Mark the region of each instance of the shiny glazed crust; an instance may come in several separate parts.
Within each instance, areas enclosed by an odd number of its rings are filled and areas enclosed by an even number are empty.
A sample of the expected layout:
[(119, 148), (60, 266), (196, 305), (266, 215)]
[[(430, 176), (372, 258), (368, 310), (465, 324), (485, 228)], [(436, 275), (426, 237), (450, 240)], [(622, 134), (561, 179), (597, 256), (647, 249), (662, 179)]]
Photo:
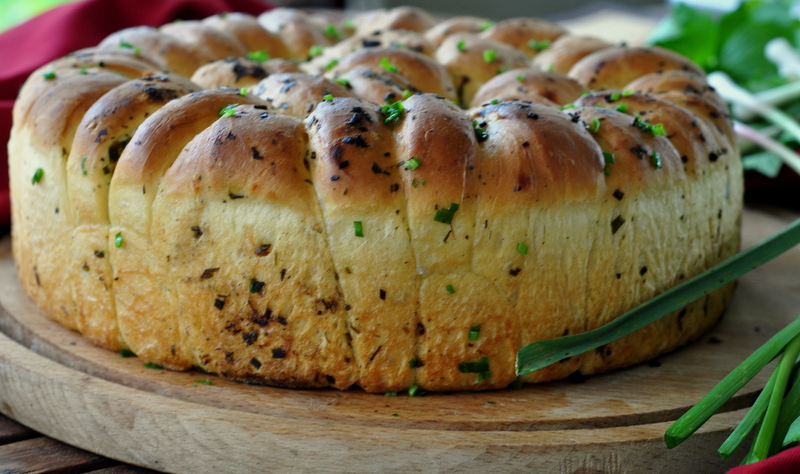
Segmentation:
[[(592, 330), (738, 251), (742, 193), (742, 169), (725, 104), (706, 83), (702, 70), (668, 50), (611, 46), (599, 40), (569, 36), (560, 26), (534, 19), (513, 19), (495, 24), (465, 16), (440, 23), (422, 10), (407, 7), (368, 13), (336, 25), (328, 17), (280, 8), (256, 17), (232, 14), (158, 27), (122, 29), (94, 47), (57, 60), (34, 72), (19, 93), (9, 147), (15, 261), (25, 290), (48, 316), (109, 350), (132, 349), (143, 361), (182, 371), (194, 366), (230, 379), (290, 387), (361, 387), (368, 391), (497, 389), (515, 382), (514, 357), (524, 343)], [(644, 361), (696, 339), (717, 320), (733, 293), (730, 285), (623, 339), (521, 378), (528, 383), (607, 371)]]

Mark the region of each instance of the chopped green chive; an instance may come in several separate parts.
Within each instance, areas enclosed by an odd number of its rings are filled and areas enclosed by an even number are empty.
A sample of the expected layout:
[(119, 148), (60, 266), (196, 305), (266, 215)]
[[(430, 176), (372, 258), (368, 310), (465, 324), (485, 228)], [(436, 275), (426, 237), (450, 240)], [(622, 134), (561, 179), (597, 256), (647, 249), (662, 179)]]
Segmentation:
[(164, 368), (163, 366), (153, 363), (146, 363), (145, 362), (144, 367), (150, 369), (163, 370)]
[(548, 40), (538, 41), (532, 39), (528, 41), (528, 47), (533, 50), (537, 51), (541, 51), (548, 48), (551, 44), (552, 43)]
[(79, 70), (79, 74), (84, 75), (88, 74), (87, 69), (87, 67), (81, 67)]
[(54, 71), (51, 71), (44, 73), (43, 76), (45, 80), (52, 80), (56, 78), (56, 74)]
[(312, 58), (322, 55), (324, 51), (324, 46), (314, 45), (309, 50), (309, 56)]
[(486, 22), (481, 25), (480, 30), (481, 32), (487, 30), (493, 26), (494, 26), (494, 22)]
[(661, 122), (656, 124), (652, 125), (651, 130), (650, 130), (653, 135), (658, 136), (666, 136), (666, 131), (664, 126)]
[(335, 81), (335, 82), (345, 87), (349, 87), (350, 86), (350, 82), (348, 79), (344, 78), (337, 78), (333, 80)]
[(417, 169), (421, 164), (421, 162), (418, 158), (414, 157), (413, 157), (411, 158), (405, 162), (404, 168), (407, 170), (413, 170)]
[(602, 152), (605, 164), (615, 164), (615, 157), (613, 153), (605, 151)]
[(333, 59), (325, 66), (325, 70), (328, 71), (329, 71), (338, 65), (339, 61), (339, 59)]
[(214, 382), (212, 380), (208, 379), (204, 379), (202, 380), (195, 380), (194, 383), (197, 384), (203, 385), (207, 385), (209, 386), (214, 384)]
[(408, 395), (411, 397), (417, 396), (419, 394), (421, 397), (422, 393), (418, 385), (415, 384), (408, 388)]
[(574, 104), (570, 103), (571, 104), (566, 104), (560, 107), (560, 110), (566, 110), (576, 108), (578, 107)]
[(387, 116), (384, 122), (389, 123), (397, 120), (401, 115), (404, 110), (404, 107), (402, 101), (398, 101), (392, 104), (387, 104), (383, 105), (381, 110), (383, 114)]
[(525, 76), (523, 75), (518, 75), (517, 77), (516, 75), (516, 80), (520, 82), (524, 82), (525, 78)]
[(120, 349), (119, 351), (119, 355), (124, 358), (137, 357), (137, 355), (132, 351), (128, 349)]
[(468, 337), (469, 341), (475, 341), (479, 338), (480, 330), (480, 325), (475, 325), (470, 328), (470, 329)]
[(240, 104), (236, 103), (234, 104), (230, 104), (222, 108), (219, 113), (219, 116), (224, 117), (231, 117), (236, 115), (234, 108), (238, 106)]
[(618, 93), (614, 92), (609, 95), (609, 100), (613, 102), (614, 101), (618, 101), (621, 97), (622, 96)]
[(345, 28), (350, 29), (355, 29), (355, 25), (354, 21), (350, 18), (349, 18), (345, 20), (344, 19), (343, 25)]
[(332, 94), (326, 94), (323, 98), (324, 101), (329, 101), (329, 102), (333, 101), (334, 98)]
[(478, 143), (482, 142), (488, 139), (489, 135), (485, 128), (485, 123), (481, 124), (480, 125), (477, 121), (473, 121), (473, 126), (476, 136)]
[(651, 156), (651, 160), (653, 164), (656, 168), (661, 169), (662, 167), (662, 159), (661, 155), (657, 152), (654, 151)]
[(406, 99), (412, 96), (413, 94), (409, 89), (405, 89), (404, 91), (403, 89), (402, 95), (403, 99)]
[(527, 255), (528, 251), (528, 247), (525, 243), (519, 242), (517, 245), (517, 252), (523, 255)]
[(387, 71), (394, 73), (398, 73), (398, 67), (390, 63), (389, 59), (386, 57), (382, 57), (380, 61), (380, 65)]
[(478, 374), (477, 383), (481, 383), (482, 381), (486, 379), (491, 378), (492, 374), (491, 371), (485, 371), (487, 372), (482, 372)]
[(489, 49), (483, 51), (483, 58), (484, 62), (489, 63), (494, 62), (497, 58), (497, 53), (495, 50)]
[(489, 361), (488, 357), (484, 356), (477, 362), (467, 362), (459, 363), (458, 368), (461, 373), (478, 373), (485, 372), (489, 370)]
[(417, 362), (418, 362), (416, 358), (411, 358), (408, 363), (410, 368), (412, 368), (412, 369), (417, 367)]
[(240, 89), (239, 94), (239, 95), (244, 96), (246, 96), (248, 92), (249, 89), (245, 87), (244, 87)]
[(124, 241), (121, 231), (115, 235), (115, 247), (120, 248), (122, 245)]
[(131, 49), (133, 50), (135, 55), (139, 55), (141, 51), (139, 47), (135, 47), (131, 44), (121, 40), (119, 46), (119, 48)]
[(266, 51), (262, 50), (255, 51), (251, 51), (246, 54), (246, 58), (260, 62), (265, 62), (270, 59), (270, 55)]
[(466, 43), (467, 42), (462, 40), (457, 43), (457, 47), (458, 51), (463, 52), (465, 51)]
[(499, 100), (497, 99), (493, 99), (489, 102), (493, 105), (497, 104), (498, 102), (499, 104)]
[(44, 172), (42, 168), (38, 168), (35, 172), (32, 178), (32, 184), (36, 184), (40, 182), (44, 174)]
[(587, 128), (590, 132), (595, 133), (599, 132), (601, 124), (599, 118), (595, 117), (592, 121), (591, 125), (587, 125)]
[(625, 97), (629, 96), (635, 93), (633, 92), (635, 91), (628, 89), (626, 89), (622, 91), (622, 96)]
[(363, 230), (363, 226), (362, 221), (354, 221), (354, 233), (356, 237), (364, 237)]
[(80, 166), (82, 173), (83, 176), (87, 175), (87, 171), (85, 169), (85, 164), (87, 157), (88, 156), (84, 156), (81, 160)]
[(419, 182), (418, 182), (417, 178), (413, 178), (411, 183), (414, 188), (415, 186), (415, 188), (419, 186)]
[(617, 111), (622, 113), (626, 113), (628, 109), (628, 105), (624, 102), (622, 102), (614, 109)]
[(447, 224), (451, 224), (454, 217), (455, 212), (459, 209), (459, 205), (455, 203), (451, 203), (448, 209), (442, 208), (438, 209), (434, 217), (435, 221)]
[(341, 35), (338, 31), (335, 25), (331, 24), (325, 29), (324, 34), (329, 37), (335, 40), (337, 40), (341, 39)]
[(455, 292), (455, 290), (453, 286), (449, 284), (444, 287), (449, 294), (454, 294)]
[(385, 392), (385, 396), (390, 397), (396, 397), (398, 394), (399, 393), (395, 391)]

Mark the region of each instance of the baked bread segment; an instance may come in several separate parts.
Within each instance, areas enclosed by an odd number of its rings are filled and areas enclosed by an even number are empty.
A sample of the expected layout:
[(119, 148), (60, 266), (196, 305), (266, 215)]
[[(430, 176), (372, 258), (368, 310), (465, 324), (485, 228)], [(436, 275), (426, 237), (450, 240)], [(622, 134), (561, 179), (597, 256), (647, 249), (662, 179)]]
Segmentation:
[(327, 247), (325, 228), (304, 161), (308, 158), (305, 132), (299, 119), (239, 105), (234, 116), (224, 116), (190, 142), (163, 178), (153, 209), (153, 239), (161, 258), (168, 258), (178, 300), (181, 330), (195, 366), (232, 379), (261, 382), (290, 387), (351, 386), (357, 374), (347, 336), (344, 303)]
[(70, 276), (73, 301), (78, 330), (94, 344), (114, 350), (127, 347), (119, 332), (113, 296), (113, 279), (110, 258), (105, 258), (111, 246), (121, 246), (125, 236), (109, 236), (108, 195), (111, 179), (117, 162), (139, 124), (166, 103), (198, 88), (187, 79), (180, 76), (159, 75), (145, 77), (124, 83), (105, 94), (86, 112), (76, 133), (66, 168), (66, 178), (69, 197), (71, 232), (61, 237), (70, 242), (70, 263), (62, 271)]
[(233, 35), (224, 30), (214, 28), (206, 23), (199, 21), (181, 21), (167, 24), (161, 27), (160, 31), (164, 33), (180, 39), (189, 44), (196, 44), (201, 45), (216, 59), (231, 57), (243, 57), (247, 52), (246, 47)]
[(553, 72), (566, 75), (574, 64), (586, 56), (597, 51), (611, 47), (611, 44), (598, 38), (578, 36), (569, 34), (564, 34), (553, 41), (537, 54), (533, 58), (531, 62), (533, 66), (542, 70)]
[(203, 23), (215, 29), (223, 31), (236, 37), (249, 53), (262, 51), (266, 53), (272, 58), (283, 58), (288, 57), (288, 47), (281, 37), (264, 29), (259, 23), (256, 17), (244, 13), (234, 12), (229, 12), (205, 18)]
[(119, 247), (109, 244), (107, 256), (112, 263), (114, 287), (114, 306), (121, 335), (130, 348), (145, 362), (154, 363), (175, 370), (183, 370), (192, 366), (192, 360), (179, 330), (178, 307), (175, 281), (169, 278), (170, 266), (163, 255), (154, 251), (152, 206), (163, 176), (189, 142), (198, 134), (213, 124), (227, 108), (241, 104), (256, 104), (266, 112), (266, 103), (251, 95), (242, 96), (237, 90), (216, 90), (191, 93), (170, 102), (155, 112), (139, 126), (120, 157), (113, 175), (109, 191), (109, 236), (123, 235), (124, 244)]
[(341, 84), (319, 76), (312, 76), (301, 73), (281, 73), (271, 75), (258, 83), (252, 88), (252, 93), (264, 100), (279, 112), (300, 118), (304, 118), (311, 114), (320, 102), (324, 101), (326, 96), (337, 97), (351, 97), (352, 95), (349, 89)]
[(476, 34), (493, 25), (488, 19), (484, 18), (469, 16), (459, 16), (447, 19), (440, 22), (425, 32), (426, 38), (438, 48), (444, 40), (449, 36), (456, 33), (471, 33)]
[(481, 33), (482, 37), (505, 43), (523, 52), (529, 57), (533, 57), (541, 50), (545, 48), (553, 41), (567, 33), (567, 30), (558, 24), (535, 18), (514, 18), (497, 22)]
[[(44, 66), (32, 74), (23, 86), (13, 109), (14, 124), (9, 143), (9, 172), (12, 201), (12, 225), (13, 250), (20, 280), (33, 300), (51, 318), (71, 329), (76, 329), (69, 277), (63, 270), (69, 266), (69, 237), (71, 230), (66, 175), (66, 162), (72, 148), (74, 134), (85, 112), (106, 92), (126, 81), (124, 74), (141, 74), (137, 67), (148, 68), (150, 64), (132, 59), (126, 54), (102, 55), (98, 58), (95, 51), (84, 52), (66, 57)], [(104, 61), (102, 68), (93, 66), (91, 57)], [(39, 169), (42, 175), (38, 183), (32, 182)]]
[(301, 11), (288, 8), (275, 8), (261, 14), (257, 19), (262, 28), (273, 34), (280, 36), (288, 48), (286, 57), (300, 60), (304, 60), (310, 57), (310, 49), (315, 46), (329, 46), (331, 42), (324, 33), (323, 27), (314, 22), (311, 16)]
[(578, 98), (584, 90), (583, 86), (576, 81), (558, 73), (546, 72), (531, 68), (512, 69), (512, 70), (499, 74), (482, 85), (477, 91), (471, 102), (471, 107), (475, 107), (493, 100), (501, 101), (518, 100), (528, 100), (554, 106), (560, 106), (572, 102)]
[(228, 58), (211, 62), (204, 65), (197, 69), (191, 77), (192, 81), (205, 89), (216, 89), (221, 87), (236, 88), (248, 88), (253, 86), (273, 72), (264, 64), (258, 61), (239, 57), (228, 57)]
[(426, 31), (436, 25), (437, 21), (433, 16), (424, 10), (419, 8), (406, 6), (402, 6), (386, 10), (375, 10), (366, 12), (355, 16), (351, 20), (355, 28), (355, 35), (369, 33), (379, 30), (388, 30), (395, 29), (422, 32)]
[(409, 238), (406, 202), (394, 137), (378, 107), (371, 103), (349, 98), (337, 98), (321, 103), (306, 122), (311, 152), (309, 161), (312, 178), (324, 216), (326, 233), (346, 305), (348, 326), (358, 371), (358, 384), (370, 393), (401, 390), (413, 385), (414, 373), (408, 362), (416, 356), (414, 351), (418, 318), (419, 277)]

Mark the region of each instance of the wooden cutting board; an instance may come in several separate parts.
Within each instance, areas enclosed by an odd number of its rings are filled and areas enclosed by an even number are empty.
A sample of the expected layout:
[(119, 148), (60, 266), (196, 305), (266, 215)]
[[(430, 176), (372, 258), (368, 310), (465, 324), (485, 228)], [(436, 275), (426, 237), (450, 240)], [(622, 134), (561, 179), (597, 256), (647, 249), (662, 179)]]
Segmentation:
[[(621, 472), (720, 472), (739, 463), (743, 453), (725, 462), (715, 452), (768, 378), (762, 373), (680, 448), (667, 451), (661, 439), (666, 428), (742, 360), (800, 312), (800, 247), (742, 278), (732, 304), (719, 325), (693, 345), (648, 363), (606, 375), (502, 391), (387, 397), (354, 390), (293, 390), (237, 384), (196, 372), (180, 373), (145, 368), (140, 361), (93, 347), (76, 334), (44, 318), (25, 295), (16, 277), (8, 238), (0, 246), (0, 412), (56, 439), (124, 462), (171, 472), (201, 473), (285, 471), (341, 472), (414, 471), (513, 471), (563, 473)], [(745, 247), (779, 230), (797, 216), (748, 210), (743, 221)], [(204, 385), (197, 380), (212, 380), (214, 385)]]

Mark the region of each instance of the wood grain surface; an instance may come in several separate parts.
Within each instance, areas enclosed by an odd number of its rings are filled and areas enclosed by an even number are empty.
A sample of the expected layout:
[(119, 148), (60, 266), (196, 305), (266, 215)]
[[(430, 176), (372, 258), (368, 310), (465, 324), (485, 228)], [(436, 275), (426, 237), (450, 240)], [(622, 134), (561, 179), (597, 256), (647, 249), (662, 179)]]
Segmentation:
[[(408, 471), (493, 470), (576, 473), (601, 472), (673, 472), (680, 467), (696, 472), (721, 472), (739, 462), (739, 455), (724, 463), (715, 452), (765, 382), (768, 374), (760, 374), (697, 434), (677, 449), (667, 451), (661, 439), (666, 428), (744, 358), (800, 312), (800, 247), (742, 278), (733, 302), (720, 324), (694, 344), (652, 362), (607, 375), (500, 391), (387, 397), (356, 390), (292, 390), (238, 384), (196, 372), (179, 373), (145, 368), (136, 358), (124, 358), (86, 343), (80, 336), (44, 319), (24, 294), (16, 278), (8, 241), (0, 242), (0, 395), (0, 412), (56, 439), (125, 462), (168, 472), (247, 472), (262, 471), (369, 472), (401, 469)], [(749, 209), (744, 218), (745, 247), (775, 232), (797, 216)], [(213, 386), (196, 382), (209, 379)]]

